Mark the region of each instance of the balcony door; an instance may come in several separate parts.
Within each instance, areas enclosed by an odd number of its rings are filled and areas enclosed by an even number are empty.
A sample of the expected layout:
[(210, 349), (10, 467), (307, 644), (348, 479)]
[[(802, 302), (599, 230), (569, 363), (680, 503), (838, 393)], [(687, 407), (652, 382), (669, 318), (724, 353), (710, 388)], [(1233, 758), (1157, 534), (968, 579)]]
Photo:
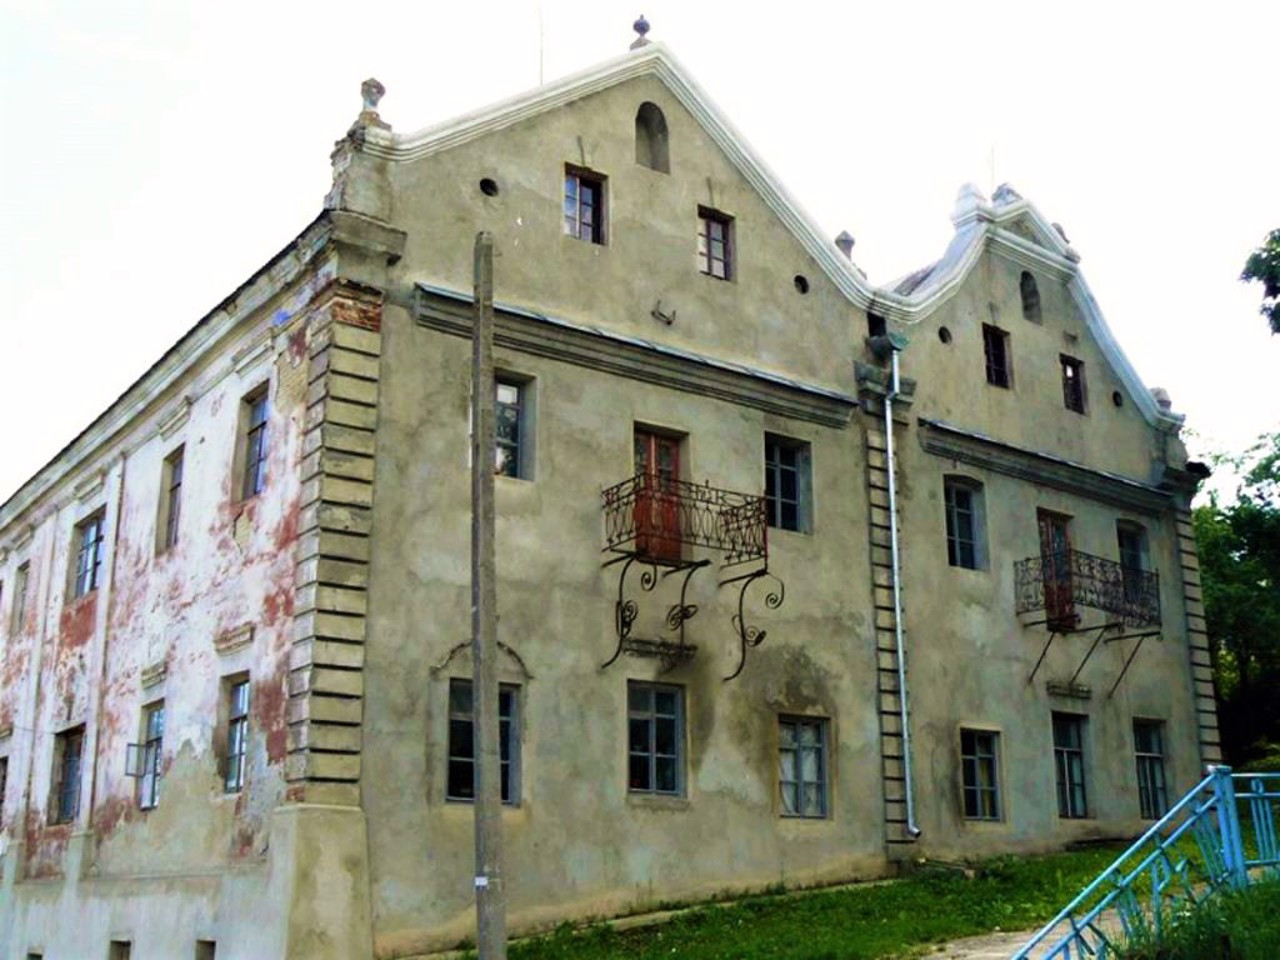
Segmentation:
[(1038, 522), (1047, 620), (1050, 627), (1056, 629), (1070, 629), (1075, 626), (1077, 619), (1074, 609), (1074, 592), (1072, 578), (1072, 562), (1069, 517), (1040, 509), (1037, 514)]
[(639, 479), (635, 503), (636, 550), (642, 555), (655, 560), (676, 561), (681, 558), (681, 532), (678, 482), (680, 474), (680, 442), (678, 438), (637, 428), (634, 434), (635, 472)]

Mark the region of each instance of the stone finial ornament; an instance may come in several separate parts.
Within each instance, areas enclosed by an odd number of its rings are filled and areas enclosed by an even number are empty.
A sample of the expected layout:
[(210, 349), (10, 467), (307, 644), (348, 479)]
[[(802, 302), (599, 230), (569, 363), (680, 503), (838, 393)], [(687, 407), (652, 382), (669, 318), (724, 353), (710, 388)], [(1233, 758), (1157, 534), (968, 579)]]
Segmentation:
[(633, 30), (638, 34), (637, 39), (633, 41), (629, 48), (635, 51), (651, 42), (646, 38), (651, 26), (643, 14), (633, 23)]
[(992, 198), (995, 205), (1001, 206), (1017, 202), (1024, 198), (1010, 184), (1006, 182), (997, 187)]
[(1165, 389), (1161, 387), (1152, 387), (1149, 391), (1159, 408), (1163, 411), (1167, 412), (1172, 410), (1172, 401), (1169, 392)]
[(835, 244), (847, 258), (851, 259), (853, 249), (856, 242), (854, 237), (847, 231), (842, 231), (835, 239)]
[(375, 78), (368, 78), (361, 84), (362, 112), (376, 113), (378, 105), (386, 91), (385, 86)]

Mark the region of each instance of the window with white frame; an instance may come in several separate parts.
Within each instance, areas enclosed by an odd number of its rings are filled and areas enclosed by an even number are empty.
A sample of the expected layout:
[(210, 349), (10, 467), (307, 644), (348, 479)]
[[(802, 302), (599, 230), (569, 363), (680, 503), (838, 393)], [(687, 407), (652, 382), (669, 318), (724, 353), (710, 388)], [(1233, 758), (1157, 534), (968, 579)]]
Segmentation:
[(1168, 795), (1165, 764), (1164, 743), (1164, 723), (1160, 721), (1134, 718), (1133, 731), (1141, 817), (1155, 821), (1168, 813)]
[(96, 590), (100, 582), (104, 539), (104, 513), (100, 511), (79, 523), (75, 529), (75, 565), (73, 569), (72, 598), (79, 598)]
[[(449, 723), (446, 797), (450, 800), (471, 802), (475, 800), (477, 751), (475, 740), (475, 701), (472, 680), (451, 678), (449, 686)], [(520, 761), (518, 715), (519, 702), (518, 687), (503, 683), (499, 688), (499, 742), (501, 802), (508, 805), (518, 805), (520, 796)]]
[(158, 805), (160, 785), (160, 766), (165, 719), (165, 708), (163, 700), (144, 706), (142, 720), (142, 739), (140, 743), (130, 745), (125, 774), (138, 778), (138, 800), (140, 809), (149, 810)]
[(771, 434), (765, 434), (765, 499), (768, 525), (777, 529), (809, 533), (811, 527), (811, 512), (812, 490), (810, 445), (805, 442)]
[(1059, 817), (1070, 819), (1086, 818), (1088, 814), (1085, 773), (1084, 735), (1086, 718), (1080, 715), (1054, 712), (1052, 716), (1056, 784)]
[(779, 718), (779, 780), (782, 815), (787, 817), (824, 818), (828, 816), (828, 724), (826, 719), (785, 716)]
[(684, 790), (684, 719), (683, 688), (670, 685), (633, 681), (628, 684), (628, 790), (634, 793), (682, 796)]
[(969, 569), (984, 569), (986, 564), (985, 517), (982, 485), (975, 481), (959, 477), (945, 477), (944, 482), (944, 501), (948, 565)]
[(243, 789), (245, 781), (247, 745), (249, 727), (250, 683), (248, 676), (242, 675), (225, 680), (226, 735), (223, 762), (223, 785), (226, 792), (237, 792)]
[(961, 748), (963, 799), (963, 811), (966, 819), (985, 820), (998, 820), (1002, 818), (999, 784), (999, 734), (993, 731), (970, 729), (961, 729)]

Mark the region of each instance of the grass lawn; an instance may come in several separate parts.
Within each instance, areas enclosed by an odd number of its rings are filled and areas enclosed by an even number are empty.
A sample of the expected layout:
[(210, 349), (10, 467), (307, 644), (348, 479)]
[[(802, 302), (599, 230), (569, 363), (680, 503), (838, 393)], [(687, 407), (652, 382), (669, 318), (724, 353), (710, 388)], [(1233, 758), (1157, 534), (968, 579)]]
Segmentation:
[(1118, 845), (1039, 857), (1004, 857), (975, 864), (969, 875), (955, 869), (925, 868), (898, 882), (850, 887), (801, 894), (749, 897), (727, 905), (709, 905), (681, 915), (665, 924), (619, 931), (603, 924), (576, 931), (566, 927), (546, 937), (511, 945), (510, 960), (768, 960), (867, 960), (894, 955), (926, 953), (931, 944), (997, 929), (1012, 930), (1035, 927), (1052, 917), (1123, 850)]

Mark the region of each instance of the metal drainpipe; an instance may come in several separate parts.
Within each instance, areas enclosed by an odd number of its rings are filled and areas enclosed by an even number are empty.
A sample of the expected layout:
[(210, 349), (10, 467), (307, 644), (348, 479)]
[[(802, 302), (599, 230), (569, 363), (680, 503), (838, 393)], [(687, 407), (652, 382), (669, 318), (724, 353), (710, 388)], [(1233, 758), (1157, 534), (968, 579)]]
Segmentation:
[(897, 527), (896, 476), (893, 425), (893, 401), (899, 395), (899, 348), (891, 346), (891, 385), (884, 401), (890, 523), (892, 582), (900, 708), (900, 718), (902, 729), (905, 801), (908, 834), (914, 839), (922, 835), (915, 816), (911, 745), (902, 615), (900, 564), (900, 552)]

